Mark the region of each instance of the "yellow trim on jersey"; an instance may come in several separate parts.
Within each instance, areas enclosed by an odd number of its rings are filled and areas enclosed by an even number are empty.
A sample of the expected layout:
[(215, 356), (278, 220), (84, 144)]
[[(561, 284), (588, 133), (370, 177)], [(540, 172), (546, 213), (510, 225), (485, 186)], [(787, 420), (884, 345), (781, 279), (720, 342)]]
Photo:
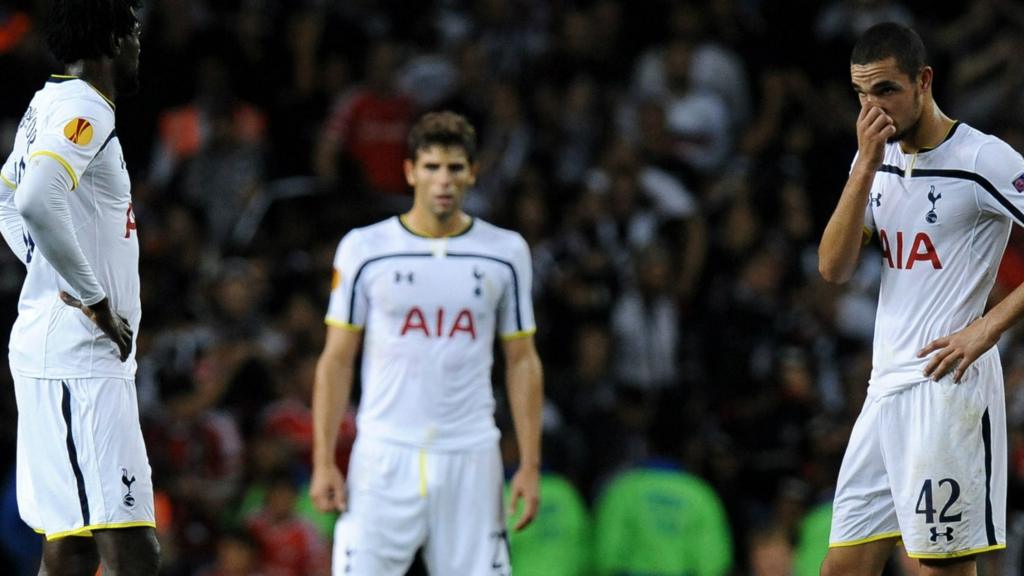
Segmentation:
[(908, 551), (907, 555), (912, 558), (919, 559), (939, 559), (954, 558), (978, 554), (1006, 548), (1006, 544), (999, 544), (991, 546), (947, 553), (912, 553)]
[(55, 152), (43, 150), (32, 153), (29, 157), (30, 160), (35, 157), (40, 155), (52, 158), (58, 161), (65, 169), (71, 177), (73, 185), (71, 186), (73, 191), (78, 185), (78, 179), (70, 165), (65, 159)]
[(76, 75), (68, 75), (52, 74), (49, 76), (53, 78), (66, 79), (77, 79), (80, 77)]
[(92, 524), (75, 530), (46, 534), (46, 540), (50, 541), (66, 537), (75, 536), (92, 536), (92, 531), (106, 529), (116, 529), (138, 527), (148, 527), (155, 528), (156, 524), (152, 521), (140, 521), (138, 522), (110, 523), (102, 524)]
[(116, 110), (116, 106), (115, 103), (98, 89), (88, 82), (86, 80), (85, 83), (97, 93), (111, 108)]
[(870, 241), (873, 235), (872, 231), (865, 225), (863, 228), (863, 236), (862, 245), (867, 245)]
[(901, 532), (894, 532), (890, 533), (885, 533), (872, 536), (862, 539), (851, 541), (831, 543), (829, 544), (829, 548), (834, 548), (854, 546), (890, 538), (897, 538), (902, 536)]
[(426, 461), (427, 456), (425, 449), (420, 449), (418, 461), (419, 465), (419, 486), (420, 496), (424, 499), (427, 495)]
[(451, 238), (463, 235), (469, 231), (474, 225), (475, 219), (471, 216), (467, 225), (463, 228), (453, 232), (439, 236), (434, 236), (417, 231), (407, 222), (406, 214), (400, 214), (398, 217), (400, 223), (407, 231), (416, 236), (430, 239)]
[(349, 331), (356, 332), (362, 332), (365, 327), (332, 319), (329, 318), (324, 320), (326, 325), (344, 329)]
[(529, 329), (531, 330), (519, 331), (507, 334), (501, 335), (501, 339), (504, 341), (507, 341), (519, 339), (532, 336), (536, 333), (536, 329)]
[(5, 177), (1, 174), (0, 175), (0, 181), (1, 181), (6, 185), (13, 190), (17, 188), (16, 184), (12, 182)]

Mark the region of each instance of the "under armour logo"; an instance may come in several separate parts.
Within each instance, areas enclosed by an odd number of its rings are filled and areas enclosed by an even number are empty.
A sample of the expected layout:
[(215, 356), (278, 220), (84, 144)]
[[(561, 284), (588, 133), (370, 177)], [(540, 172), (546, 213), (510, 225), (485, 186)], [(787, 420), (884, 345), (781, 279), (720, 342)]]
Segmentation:
[(351, 573), (352, 567), (352, 557), (354, 552), (351, 546), (346, 546), (344, 553), (346, 557), (345, 563), (345, 567), (344, 571), (346, 574)]
[(882, 195), (880, 191), (877, 195), (873, 194), (869, 194), (869, 204), (878, 207), (881, 205), (881, 197)]
[(940, 535), (945, 537), (947, 542), (953, 541), (953, 534), (954, 528), (951, 526), (947, 526), (945, 532), (940, 533), (936, 527), (932, 526), (930, 529), (931, 534), (930, 538), (929, 538), (931, 542), (936, 543)]
[(127, 492), (123, 498), (124, 504), (129, 507), (133, 507), (135, 503), (135, 500), (131, 493), (131, 486), (136, 480), (135, 476), (128, 477), (128, 472), (126, 468), (122, 468), (122, 483), (127, 487)]
[(399, 271), (395, 271), (394, 282), (398, 284), (405, 280), (410, 284), (414, 284), (414, 277), (413, 272), (409, 271), (404, 273)]
[(937, 215), (935, 212), (935, 205), (937, 201), (942, 197), (941, 193), (935, 195), (935, 186), (930, 186), (929, 192), (927, 196), (928, 200), (932, 203), (932, 208), (927, 212), (926, 217), (926, 221), (929, 223), (935, 223), (937, 220)]

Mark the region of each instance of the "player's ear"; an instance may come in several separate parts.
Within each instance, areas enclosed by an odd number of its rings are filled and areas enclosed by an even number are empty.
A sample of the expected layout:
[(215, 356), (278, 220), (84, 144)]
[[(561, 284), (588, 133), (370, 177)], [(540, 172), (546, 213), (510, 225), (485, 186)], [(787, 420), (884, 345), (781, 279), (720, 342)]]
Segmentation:
[(479, 162), (472, 162), (470, 165), (469, 175), (470, 173), (470, 179), (469, 185), (471, 186), (475, 185), (476, 179), (479, 172)]
[(931, 89), (934, 76), (934, 71), (932, 67), (928, 66), (924, 66), (918, 76), (918, 83), (921, 90), (926, 91)]
[(415, 186), (415, 182), (414, 165), (413, 161), (409, 159), (405, 159), (403, 163), (403, 167), (405, 176), (407, 183), (411, 186)]

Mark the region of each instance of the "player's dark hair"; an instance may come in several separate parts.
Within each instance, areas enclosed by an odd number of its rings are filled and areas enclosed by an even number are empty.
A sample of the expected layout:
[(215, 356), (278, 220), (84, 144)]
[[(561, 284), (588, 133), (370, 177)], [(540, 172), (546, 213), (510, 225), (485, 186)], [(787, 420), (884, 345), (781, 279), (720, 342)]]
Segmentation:
[(48, 20), (47, 43), (54, 56), (60, 61), (64, 63), (115, 56), (120, 39), (130, 36), (139, 22), (134, 11), (140, 8), (142, 0), (52, 0)]
[(411, 160), (415, 160), (417, 152), (435, 145), (443, 147), (461, 147), (465, 152), (470, 163), (475, 161), (477, 144), (476, 131), (467, 119), (463, 116), (450, 111), (429, 112), (422, 116), (413, 126), (408, 137), (407, 146), (407, 157)]
[(875, 25), (864, 32), (853, 49), (851, 57), (851, 64), (858, 65), (863, 65), (884, 60), (891, 57), (895, 58), (898, 69), (913, 79), (927, 65), (927, 56), (925, 47), (920, 37), (913, 29), (898, 23), (887, 22)]

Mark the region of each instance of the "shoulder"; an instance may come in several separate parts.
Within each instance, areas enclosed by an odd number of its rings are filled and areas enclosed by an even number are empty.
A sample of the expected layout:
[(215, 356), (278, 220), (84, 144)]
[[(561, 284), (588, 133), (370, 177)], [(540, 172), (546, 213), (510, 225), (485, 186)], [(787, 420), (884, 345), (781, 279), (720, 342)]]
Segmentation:
[(522, 235), (517, 232), (494, 225), (479, 218), (475, 218), (471, 232), (476, 240), (503, 254), (520, 255), (529, 252), (528, 246)]
[(395, 238), (401, 233), (400, 226), (397, 221), (397, 217), (393, 217), (365, 226), (353, 228), (344, 235), (339, 244), (339, 251), (354, 257), (367, 258), (377, 251), (385, 250), (394, 243)]

